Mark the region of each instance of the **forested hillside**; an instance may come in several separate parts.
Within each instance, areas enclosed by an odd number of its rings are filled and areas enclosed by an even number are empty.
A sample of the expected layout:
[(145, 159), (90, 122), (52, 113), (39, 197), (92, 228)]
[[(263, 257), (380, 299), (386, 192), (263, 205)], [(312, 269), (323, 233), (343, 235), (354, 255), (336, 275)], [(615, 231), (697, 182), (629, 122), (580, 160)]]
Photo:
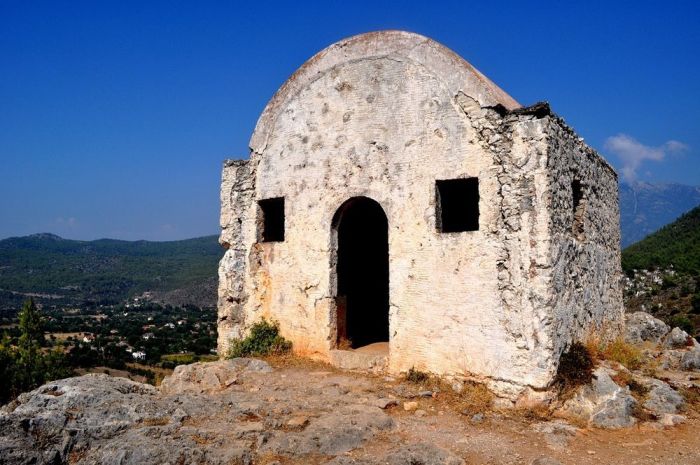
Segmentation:
[(51, 234), (38, 234), (24, 237), (11, 238), (0, 241), (0, 308), (17, 307), (17, 303), (30, 295), (42, 301), (60, 304), (81, 303), (85, 301), (108, 304), (118, 303), (147, 291), (166, 294), (181, 289), (188, 289), (202, 301), (190, 303), (200, 306), (209, 306), (213, 305), (217, 264), (223, 253), (216, 236), (211, 236), (171, 242), (125, 241), (106, 239), (91, 241), (66, 240)]
[(667, 225), (644, 239), (626, 248), (622, 255), (622, 267), (627, 272), (636, 269), (668, 268), (672, 266), (677, 272), (696, 275), (700, 273), (700, 207), (696, 207), (682, 216), (672, 223)]

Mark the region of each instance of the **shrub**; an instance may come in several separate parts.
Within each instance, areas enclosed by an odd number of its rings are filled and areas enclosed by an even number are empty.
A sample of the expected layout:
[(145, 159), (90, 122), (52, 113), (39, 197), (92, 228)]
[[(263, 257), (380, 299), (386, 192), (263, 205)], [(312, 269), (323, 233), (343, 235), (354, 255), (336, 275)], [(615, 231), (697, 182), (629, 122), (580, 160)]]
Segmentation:
[(587, 347), (580, 342), (576, 342), (571, 345), (568, 351), (563, 353), (560, 358), (559, 365), (556, 377), (556, 382), (560, 385), (562, 389), (567, 390), (582, 385), (586, 384), (592, 380), (592, 374), (595, 364), (595, 354)]
[(661, 286), (664, 290), (675, 287), (679, 284), (678, 283), (677, 279), (672, 275), (668, 274), (663, 276), (662, 280), (662, 284)]
[(638, 401), (644, 399), (647, 394), (649, 390), (646, 386), (635, 379), (629, 371), (624, 370), (619, 370), (616, 374), (612, 376), (613, 381), (622, 387), (629, 387), (631, 393)]
[(601, 354), (604, 359), (617, 362), (631, 370), (639, 369), (643, 365), (644, 359), (642, 352), (636, 347), (619, 338), (606, 345), (603, 349)]
[(279, 335), (279, 328), (277, 322), (269, 322), (263, 319), (261, 321), (252, 325), (249, 335), (242, 339), (235, 339), (231, 340), (229, 349), (225, 358), (233, 358), (251, 356), (260, 356), (281, 354), (289, 352), (293, 344)]
[(670, 325), (678, 327), (686, 332), (692, 336), (695, 332), (695, 327), (692, 321), (684, 315), (678, 315), (673, 317), (670, 321)]
[(690, 386), (688, 387), (681, 387), (679, 390), (680, 394), (682, 395), (686, 402), (684, 410), (689, 411), (700, 411), (700, 387), (694, 386)]
[(0, 340), (0, 404), (4, 404), (8, 400), (23, 392), (31, 390), (49, 381), (70, 376), (74, 373), (68, 368), (64, 354), (58, 350), (42, 350), (41, 347), (45, 342), (43, 331), (43, 318), (32, 299), (24, 303), (22, 310), (18, 313), (20, 335), (16, 346), (12, 345), (10, 338), (5, 335)]
[(406, 380), (410, 382), (417, 383), (425, 382), (429, 379), (429, 375), (427, 373), (417, 370), (413, 367), (409, 369), (406, 375)]
[(491, 409), (493, 401), (494, 395), (484, 384), (476, 383), (466, 383), (464, 386), (460, 396), (462, 403), (462, 413), (472, 415), (485, 412)]

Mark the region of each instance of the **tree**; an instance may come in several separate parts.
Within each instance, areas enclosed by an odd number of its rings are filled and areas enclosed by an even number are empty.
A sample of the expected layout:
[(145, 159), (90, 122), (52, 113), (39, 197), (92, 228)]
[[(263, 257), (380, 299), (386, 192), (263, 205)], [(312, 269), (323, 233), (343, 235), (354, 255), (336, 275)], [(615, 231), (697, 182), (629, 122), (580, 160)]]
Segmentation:
[(3, 382), (0, 382), (0, 403), (3, 403), (10, 398), (13, 393), (15, 366), (15, 361), (14, 352), (11, 346), (9, 337), (5, 334), (0, 340), (0, 378)]
[(41, 346), (45, 341), (43, 331), (42, 317), (33, 300), (34, 299), (30, 299), (24, 303), (22, 310), (18, 313), (20, 334), (17, 353), (18, 357), (18, 366), (19, 370), (16, 374), (20, 381), (20, 385), (29, 389), (42, 383), (45, 376), (42, 371), (41, 354)]
[(35, 388), (48, 381), (63, 377), (70, 376), (73, 372), (66, 366), (64, 354), (54, 349), (43, 353), (42, 346), (45, 342), (42, 317), (32, 299), (26, 301), (18, 315), (20, 333), (17, 346), (13, 348), (8, 337), (4, 337), (0, 342), (0, 374), (3, 382), (0, 391), (0, 402), (4, 402), (22, 392)]

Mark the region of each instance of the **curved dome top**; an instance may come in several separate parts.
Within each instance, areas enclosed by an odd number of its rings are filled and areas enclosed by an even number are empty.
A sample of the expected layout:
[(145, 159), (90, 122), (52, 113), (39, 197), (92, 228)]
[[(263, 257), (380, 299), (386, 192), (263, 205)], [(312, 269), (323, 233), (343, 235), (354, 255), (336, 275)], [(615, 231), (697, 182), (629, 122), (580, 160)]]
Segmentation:
[(346, 63), (385, 57), (397, 60), (408, 60), (424, 67), (432, 74), (439, 78), (455, 97), (460, 92), (472, 98), (483, 107), (501, 105), (510, 110), (520, 108), (520, 104), (465, 60), (451, 50), (435, 41), (419, 34), (402, 31), (379, 31), (357, 35), (340, 41), (319, 52), (306, 62), (285, 82), (268, 103), (260, 117), (250, 141), (251, 150), (260, 153), (265, 146), (278, 114), (284, 107), (286, 102), (300, 91), (334, 67)]

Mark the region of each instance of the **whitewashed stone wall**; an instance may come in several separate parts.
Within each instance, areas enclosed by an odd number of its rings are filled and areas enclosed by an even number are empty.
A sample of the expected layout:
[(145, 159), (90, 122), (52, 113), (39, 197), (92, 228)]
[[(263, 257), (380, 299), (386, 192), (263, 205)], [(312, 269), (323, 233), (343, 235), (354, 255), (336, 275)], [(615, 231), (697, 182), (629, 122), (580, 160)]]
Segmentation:
[[(326, 359), (335, 342), (335, 253), (331, 221), (337, 209), (350, 197), (365, 196), (379, 202), (388, 217), (390, 268), (390, 371), (401, 372), (413, 367), (436, 373), (482, 378), (504, 396), (515, 397), (526, 387), (543, 388), (552, 380), (560, 352), (592, 324), (618, 318), (619, 239), (614, 231), (599, 246), (593, 233), (586, 244), (569, 243), (566, 234), (569, 182), (560, 178), (572, 162), (581, 173), (589, 173), (592, 189), (602, 194), (616, 189), (615, 176), (600, 157), (574, 138), (565, 138), (571, 132), (544, 106), (524, 109), (454, 53), (423, 36), (395, 31), (357, 36), (329, 47), (310, 60), (280, 89), (263, 113), (251, 141), (250, 161), (226, 161), (222, 181), (221, 243), (228, 248), (219, 269), (219, 351), (225, 352), (230, 338), (242, 336), (249, 325), (264, 317), (278, 321), (282, 332), (300, 353)], [(479, 231), (440, 234), (436, 228), (435, 180), (479, 177)], [(257, 242), (258, 200), (285, 197), (285, 242)], [(594, 213), (588, 227), (603, 234), (618, 227), (616, 196)], [(577, 292), (574, 276), (584, 276), (580, 283), (585, 292)], [(595, 261), (594, 270), (588, 270), (589, 258)]]
[[(549, 183), (548, 206), (552, 218), (550, 229), (552, 300), (548, 305), (554, 317), (554, 330), (557, 335), (554, 353), (559, 353), (567, 341), (584, 339), (592, 334), (605, 338), (611, 338), (618, 335), (624, 323), (624, 311), (622, 295), (622, 274), (620, 262), (620, 233), (617, 176), (612, 167), (558, 118), (552, 117), (548, 122), (550, 152), (548, 172)], [(572, 202), (571, 185), (574, 180), (580, 181), (583, 195), (581, 211), (583, 215), (583, 234), (579, 237), (572, 232), (574, 210)]]

